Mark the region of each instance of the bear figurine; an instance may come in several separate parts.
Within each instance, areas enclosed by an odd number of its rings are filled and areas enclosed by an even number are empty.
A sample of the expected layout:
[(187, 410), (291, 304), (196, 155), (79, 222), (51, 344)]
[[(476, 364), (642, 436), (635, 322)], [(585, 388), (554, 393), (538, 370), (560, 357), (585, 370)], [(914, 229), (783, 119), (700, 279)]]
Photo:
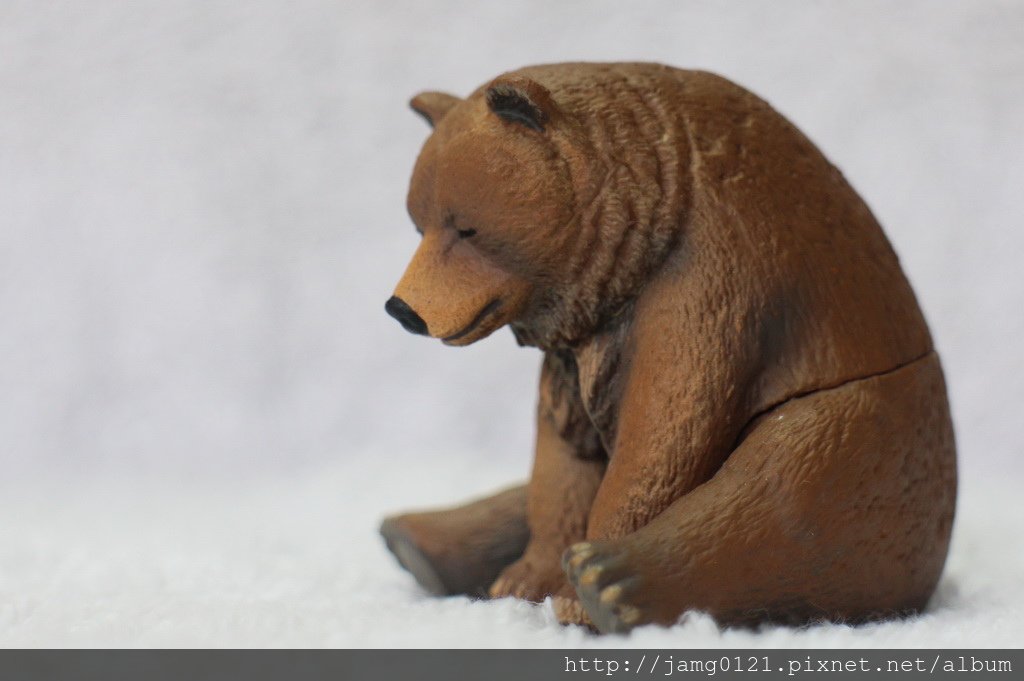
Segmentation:
[(855, 623), (924, 609), (941, 574), (949, 543), (956, 496), (955, 445), (942, 370), (922, 313), (889, 243), (865, 203), (808, 139), (763, 100), (717, 75), (646, 63), (570, 63), (523, 68), (500, 76), (463, 99), (432, 91), (415, 96), (410, 105), (434, 127), (414, 166), (407, 209), (423, 239), (385, 308), (409, 331), (466, 346), (507, 325), (520, 343), (543, 351), (534, 462), (528, 483), (457, 508), (400, 515), (387, 519), (380, 530), (397, 559), (430, 592), (544, 600), (551, 596), (559, 620), (617, 633), (645, 624), (671, 625), (688, 609), (709, 612), (721, 625), (828, 620)]

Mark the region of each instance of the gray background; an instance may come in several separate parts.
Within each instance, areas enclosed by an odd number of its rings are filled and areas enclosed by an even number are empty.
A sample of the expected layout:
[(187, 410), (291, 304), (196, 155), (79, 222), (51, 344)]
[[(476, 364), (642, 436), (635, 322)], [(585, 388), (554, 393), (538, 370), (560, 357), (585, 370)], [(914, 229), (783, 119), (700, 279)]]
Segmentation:
[(470, 349), (453, 350), (405, 333), (381, 309), (418, 240), (403, 208), (408, 176), (427, 129), (405, 104), (420, 89), (465, 93), (504, 70), (531, 63), (567, 60), (650, 60), (720, 72), (764, 96), (815, 140), (863, 194), (886, 228), (920, 297), (948, 373), (965, 481), (1020, 474), (1024, 307), (1021, 191), (1024, 179), (1024, 5), (1019, 2), (696, 3), (666, 2), (49, 2), (2, 1), (0, 8), (0, 473), (6, 479), (116, 475), (181, 478), (283, 474), (367, 458), (392, 460), (412, 475), (436, 465), (470, 467), (479, 456), (528, 469), (538, 353), (517, 348), (507, 330)]

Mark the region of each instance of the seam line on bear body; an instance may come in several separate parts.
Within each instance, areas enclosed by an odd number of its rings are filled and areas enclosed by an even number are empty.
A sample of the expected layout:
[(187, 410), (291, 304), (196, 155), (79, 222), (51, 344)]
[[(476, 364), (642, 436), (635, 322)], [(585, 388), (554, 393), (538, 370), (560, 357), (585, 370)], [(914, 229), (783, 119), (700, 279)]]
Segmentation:
[(934, 348), (929, 348), (925, 353), (898, 364), (892, 368), (844, 380), (837, 383), (795, 393), (777, 401), (760, 410), (750, 417), (741, 429), (737, 438), (730, 451), (735, 451), (744, 441), (758, 421), (768, 414), (795, 400), (810, 396), (824, 391), (835, 390), (860, 381), (864, 381), (889, 375), (922, 361), (937, 354)]

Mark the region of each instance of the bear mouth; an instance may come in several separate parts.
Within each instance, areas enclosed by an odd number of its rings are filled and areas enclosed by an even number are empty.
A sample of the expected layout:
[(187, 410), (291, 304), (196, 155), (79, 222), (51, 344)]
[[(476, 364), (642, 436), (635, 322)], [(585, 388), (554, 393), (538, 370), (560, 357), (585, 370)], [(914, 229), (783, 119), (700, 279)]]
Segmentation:
[(492, 315), (497, 310), (501, 307), (502, 303), (501, 298), (496, 298), (486, 304), (467, 326), (454, 334), (442, 338), (443, 342), (448, 343), (456, 341), (463, 338), (471, 333), (479, 327), (485, 319)]

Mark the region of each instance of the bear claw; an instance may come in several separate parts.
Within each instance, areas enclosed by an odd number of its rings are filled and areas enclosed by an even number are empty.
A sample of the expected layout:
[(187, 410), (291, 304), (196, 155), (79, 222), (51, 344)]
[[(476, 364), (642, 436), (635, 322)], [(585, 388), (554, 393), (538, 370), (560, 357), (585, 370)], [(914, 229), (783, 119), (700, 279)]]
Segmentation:
[(554, 594), (566, 584), (564, 573), (558, 569), (558, 560), (545, 560), (525, 555), (504, 569), (489, 589), (488, 594), (490, 598), (501, 598), (510, 596), (533, 602), (541, 602), (548, 596)]
[(562, 564), (564, 570), (568, 572), (569, 570), (580, 566), (586, 560), (594, 555), (594, 548), (592, 544), (586, 542), (583, 542), (572, 545), (564, 554)]
[(590, 543), (580, 543), (569, 548), (563, 558), (563, 566), (570, 582), (575, 589), (581, 604), (598, 630), (604, 633), (625, 633), (644, 621), (644, 611), (633, 600), (641, 580), (627, 569), (623, 557)]

